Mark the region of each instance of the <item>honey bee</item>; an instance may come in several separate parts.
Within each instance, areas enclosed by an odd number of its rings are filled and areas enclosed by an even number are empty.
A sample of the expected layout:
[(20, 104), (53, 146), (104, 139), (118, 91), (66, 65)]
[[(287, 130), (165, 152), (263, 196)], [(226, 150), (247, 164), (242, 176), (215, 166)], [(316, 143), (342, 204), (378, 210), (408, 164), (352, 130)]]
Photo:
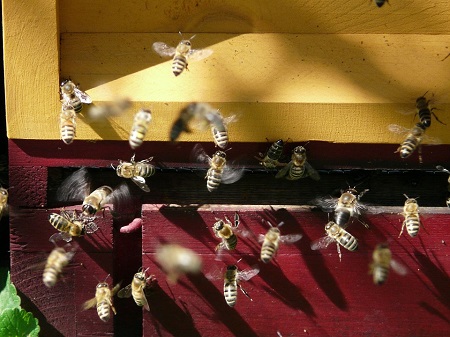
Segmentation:
[(213, 137), (214, 142), (218, 148), (224, 149), (227, 147), (229, 138), (228, 137), (228, 132), (227, 125), (232, 122), (236, 120), (236, 116), (235, 115), (225, 118), (224, 119), (218, 111), (214, 114), (212, 114), (211, 123), (211, 129)]
[(259, 238), (259, 242), (262, 242), (261, 252), (260, 254), (260, 258), (262, 262), (267, 263), (271, 261), (278, 251), (280, 242), (287, 243), (292, 243), (296, 242), (302, 238), (302, 234), (297, 234), (281, 235), (279, 228), (283, 223), (283, 222), (276, 227), (271, 227), (265, 235), (260, 234)]
[(403, 209), (402, 215), (404, 216), (404, 220), (402, 226), (401, 231), (398, 237), (400, 237), (403, 232), (404, 228), (406, 227), (408, 233), (411, 237), (415, 237), (418, 233), (421, 226), (419, 211), (419, 206), (415, 198), (409, 198), (405, 193), (406, 200)]
[(281, 178), (286, 176), (286, 179), (291, 180), (296, 180), (310, 176), (314, 180), (320, 180), (320, 176), (318, 172), (307, 162), (306, 152), (305, 148), (301, 146), (296, 146), (292, 152), (291, 161), (279, 171), (275, 177), (277, 178)]
[[(444, 168), (443, 166), (439, 165), (435, 168), (441, 171), (449, 174), (447, 189), (449, 193), (450, 191), (450, 171)], [(446, 206), (450, 208), (450, 197), (448, 197), (446, 201)]]
[(154, 51), (158, 54), (163, 57), (173, 57), (172, 70), (175, 76), (179, 75), (186, 69), (188, 69), (188, 61), (199, 61), (208, 57), (214, 52), (209, 49), (191, 49), (191, 41), (196, 35), (192, 36), (188, 41), (182, 38), (181, 32), (179, 32), (182, 39), (176, 47), (170, 46), (163, 42), (157, 42), (153, 43), (152, 47)]
[(140, 146), (141, 146), (148, 131), (148, 128), (152, 118), (150, 110), (141, 109), (135, 114), (133, 123), (129, 138), (129, 142), (130, 146), (133, 150)]
[(76, 136), (76, 115), (75, 111), (71, 105), (63, 103), (62, 108), (60, 115), (60, 134), (62, 141), (66, 144), (71, 144)]
[(91, 120), (94, 121), (110, 117), (115, 117), (119, 116), (132, 106), (132, 101), (126, 98), (122, 98), (112, 102), (106, 102), (102, 104), (98, 104), (91, 107), (88, 111), (88, 115)]
[(117, 314), (115, 308), (114, 308), (112, 299), (115, 294), (120, 288), (120, 283), (115, 285), (111, 290), (109, 285), (106, 281), (110, 275), (108, 275), (103, 282), (99, 282), (96, 287), (95, 297), (87, 301), (83, 305), (83, 310), (89, 309), (95, 306), (97, 307), (97, 312), (99, 317), (102, 321), (107, 322), (110, 318), (110, 308), (114, 314)]
[(66, 104), (72, 106), (74, 111), (77, 113), (81, 112), (83, 104), (91, 104), (92, 100), (89, 95), (82, 91), (70, 80), (64, 80), (60, 86), (60, 92), (63, 104)]
[(146, 296), (144, 291), (149, 283), (154, 280), (154, 275), (150, 275), (147, 279), (146, 273), (149, 268), (145, 270), (141, 267), (138, 271), (133, 278), (132, 283), (121, 289), (117, 294), (119, 298), (128, 298), (132, 296), (135, 302), (139, 306), (143, 306), (147, 311), (151, 311), (150, 310)]
[(82, 206), (83, 215), (86, 217), (91, 217), (104, 208), (104, 206), (110, 199), (110, 195), (113, 193), (113, 189), (110, 187), (105, 185), (98, 188), (86, 197), (84, 198)]
[(387, 243), (383, 243), (377, 245), (374, 250), (372, 256), (373, 260), (369, 267), (370, 268), (369, 273), (373, 275), (373, 280), (374, 284), (379, 285), (385, 283), (388, 277), (390, 269), (391, 268), (400, 275), (404, 275), (408, 272), (405, 267), (394, 259), (392, 258), (392, 254)]
[(278, 139), (276, 142), (272, 143), (272, 144), (266, 153), (267, 154), (259, 153), (259, 157), (255, 156), (255, 157), (260, 163), (262, 165), (266, 168), (270, 169), (271, 168), (275, 168), (284, 165), (279, 162), (279, 160), (282, 154), (285, 143), (282, 139)]
[(135, 163), (135, 155), (133, 155), (130, 160), (130, 162), (125, 162), (119, 159), (119, 164), (115, 169), (113, 165), (112, 167), (116, 170), (117, 176), (125, 178), (130, 179), (141, 189), (146, 192), (150, 192), (150, 188), (146, 184), (145, 178), (154, 175), (156, 170), (154, 166), (149, 162), (154, 158), (152, 157)]
[(239, 226), (240, 222), (239, 216), (237, 212), (235, 212), (234, 219), (234, 224), (225, 216), (226, 222), (221, 219), (217, 218), (215, 219), (217, 220), (212, 227), (213, 230), (216, 237), (223, 241), (217, 245), (215, 249), (217, 250), (220, 249), (232, 250), (235, 249), (238, 241), (238, 239), (236, 235), (233, 231)]
[(64, 267), (68, 265), (70, 261), (73, 257), (75, 253), (75, 248), (68, 250), (64, 249), (63, 247), (59, 247), (57, 246), (53, 249), (47, 259), (43, 273), (43, 282), (48, 288), (55, 286), (61, 275)]
[(0, 219), (2, 218), (3, 214), (7, 214), (8, 212), (8, 190), (2, 187), (0, 187)]
[(431, 115), (433, 115), (438, 122), (445, 125), (442, 121), (441, 122), (433, 111), (436, 108), (431, 108), (429, 107), (429, 103), (430, 101), (425, 98), (426, 92), (425, 94), (421, 96), (416, 99), (416, 106), (417, 112), (419, 116), (420, 122), (425, 128), (427, 128), (431, 126)]
[(226, 164), (226, 153), (223, 151), (216, 151), (212, 158), (208, 156), (200, 144), (196, 144), (198, 145), (194, 146), (193, 153), (195, 157), (198, 162), (208, 163), (210, 167), (207, 172), (205, 178), (207, 181), (207, 189), (211, 192), (215, 190), (219, 187), (220, 183), (229, 184), (233, 183), (237, 181), (243, 176), (244, 170), (241, 168), (232, 168)]
[(71, 212), (62, 209), (59, 214), (55, 213), (51, 213), (48, 218), (51, 225), (59, 231), (59, 233), (55, 233), (50, 237), (50, 241), (54, 241), (63, 240), (69, 243), (72, 239), (72, 237), (77, 237), (82, 236), (93, 233), (98, 230), (98, 226), (93, 222), (87, 222), (83, 219), (78, 216), (75, 210)]
[(245, 270), (239, 271), (237, 265), (228, 265), (224, 277), (224, 285), (223, 289), (225, 301), (230, 307), (234, 307), (236, 303), (237, 299), (237, 291), (238, 287), (250, 300), (252, 300), (248, 293), (244, 290), (240, 284), (241, 281), (247, 281), (258, 274), (260, 270), (258, 266), (254, 266), (251, 268)]
[(176, 244), (164, 244), (157, 248), (156, 253), (156, 259), (167, 275), (167, 278), (170, 283), (175, 284), (180, 276), (186, 273), (198, 273), (202, 267), (202, 260), (200, 256), (192, 250)]
[(330, 243), (336, 242), (337, 249), (340, 261), (341, 259), (340, 245), (350, 251), (355, 251), (358, 247), (358, 243), (356, 238), (344, 229), (334, 222), (331, 221), (326, 224), (325, 228), (326, 236), (323, 237), (316, 240), (311, 243), (311, 249), (315, 250), (327, 248)]

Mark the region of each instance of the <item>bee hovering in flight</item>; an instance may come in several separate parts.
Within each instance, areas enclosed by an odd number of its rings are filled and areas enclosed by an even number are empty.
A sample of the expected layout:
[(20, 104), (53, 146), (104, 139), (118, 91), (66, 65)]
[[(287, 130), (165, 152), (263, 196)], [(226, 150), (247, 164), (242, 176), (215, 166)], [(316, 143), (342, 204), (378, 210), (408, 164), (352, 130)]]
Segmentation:
[(76, 248), (72, 246), (68, 245), (72, 249), (66, 249), (62, 247), (58, 247), (54, 241), (50, 240), (55, 244), (55, 248), (52, 250), (47, 259), (43, 273), (43, 282), (48, 288), (55, 286), (60, 277), (65, 266), (67, 266), (75, 254)]
[(358, 217), (368, 208), (359, 201), (365, 193), (369, 191), (367, 188), (358, 194), (357, 189), (348, 187), (350, 188), (342, 192), (340, 198), (325, 197), (327, 198), (318, 198), (313, 201), (313, 203), (318, 205), (320, 208), (326, 212), (334, 212), (334, 222), (339, 226), (343, 228), (347, 227), (351, 217), (355, 217), (362, 224), (368, 229), (368, 225), (361, 221)]
[(219, 187), (220, 183), (229, 184), (233, 183), (239, 180), (243, 175), (244, 171), (242, 168), (238, 169), (239, 168), (234, 169), (227, 165), (226, 157), (226, 153), (223, 151), (216, 151), (212, 158), (208, 156), (200, 144), (196, 144), (192, 152), (195, 158), (199, 162), (204, 163), (208, 163), (210, 167), (208, 170), (205, 178), (207, 179), (207, 189), (211, 192), (215, 190)]
[(80, 113), (83, 107), (83, 104), (91, 104), (92, 100), (88, 94), (82, 91), (70, 80), (64, 80), (60, 86), (60, 92), (62, 104), (71, 105), (76, 113)]
[(239, 271), (237, 265), (228, 265), (224, 277), (224, 285), (223, 289), (225, 301), (230, 307), (234, 307), (236, 303), (237, 299), (237, 289), (239, 288), (243, 293), (246, 296), (251, 300), (252, 300), (248, 293), (244, 290), (240, 284), (241, 281), (247, 281), (258, 274), (260, 270), (258, 266), (254, 266), (251, 268)]
[(291, 180), (297, 180), (301, 178), (310, 177), (316, 181), (320, 180), (320, 175), (307, 161), (306, 153), (306, 149), (302, 146), (296, 146), (292, 152), (291, 161), (278, 172), (275, 177), (277, 178), (281, 178), (286, 176), (286, 179)]
[(188, 61), (199, 61), (208, 57), (214, 52), (210, 49), (191, 49), (191, 41), (196, 35), (187, 40), (183, 39), (180, 31), (179, 33), (182, 39), (176, 47), (170, 46), (163, 42), (157, 42), (153, 43), (152, 47), (155, 52), (159, 55), (163, 57), (173, 57), (172, 70), (175, 76), (179, 75), (186, 69), (188, 69)]
[(83, 305), (83, 310), (86, 310), (96, 306), (98, 315), (102, 321), (107, 322), (110, 318), (110, 309), (116, 314), (112, 299), (115, 294), (120, 288), (120, 283), (116, 285), (111, 289), (109, 285), (106, 281), (109, 276), (108, 274), (104, 281), (97, 284), (96, 289), (95, 297), (87, 301)]
[(72, 241), (72, 237), (78, 237), (93, 233), (98, 230), (98, 226), (92, 221), (89, 222), (81, 217), (78, 216), (76, 211), (74, 210), (71, 212), (62, 209), (59, 214), (55, 213), (51, 213), (48, 218), (49, 221), (52, 226), (60, 232), (52, 235), (49, 240), (55, 242), (61, 240), (68, 242)]
[(237, 120), (236, 115), (231, 116), (224, 119), (221, 114), (217, 110), (216, 113), (212, 114), (211, 123), (211, 130), (213, 137), (214, 142), (216, 146), (222, 149), (226, 148), (228, 144), (228, 124)]
[(387, 243), (383, 243), (377, 245), (373, 252), (372, 258), (372, 262), (369, 267), (370, 268), (369, 273), (373, 275), (373, 280), (374, 284), (379, 285), (385, 283), (388, 277), (390, 269), (391, 268), (400, 275), (406, 275), (407, 271), (405, 267), (394, 259), (392, 258), (392, 254)]
[(115, 168), (111, 165), (115, 169), (118, 176), (125, 178), (130, 179), (141, 189), (146, 192), (150, 192), (150, 188), (146, 184), (145, 178), (149, 177), (155, 174), (155, 167), (149, 162), (154, 158), (152, 157), (135, 163), (135, 155), (133, 155), (130, 160), (130, 162), (119, 160), (119, 165)]
[(2, 218), (3, 214), (7, 214), (8, 212), (9, 207), (8, 206), (8, 190), (2, 187), (0, 187), (0, 219)]
[(279, 160), (282, 154), (285, 143), (282, 139), (279, 139), (271, 145), (266, 153), (267, 154), (259, 153), (259, 156), (255, 156), (255, 160), (256, 158), (260, 163), (260, 164), (269, 169), (279, 167), (277, 166), (282, 166), (283, 164), (279, 162)]
[(237, 229), (240, 223), (239, 215), (235, 211), (234, 220), (234, 225), (225, 215), (225, 222), (221, 219), (217, 218), (215, 219), (217, 220), (212, 227), (213, 230), (216, 237), (223, 241), (217, 245), (215, 249), (217, 250), (220, 249), (232, 250), (235, 249), (238, 241), (237, 237), (233, 230)]
[(130, 146), (133, 150), (140, 146), (141, 146), (148, 131), (149, 125), (152, 118), (150, 110), (141, 109), (135, 114), (133, 123), (131, 131), (129, 137), (129, 142)]
[(417, 113), (418, 113), (421, 124), (426, 128), (430, 127), (431, 125), (431, 115), (433, 115), (436, 120), (440, 123), (444, 125), (446, 124), (441, 121), (440, 121), (434, 112), (432, 111), (436, 109), (437, 108), (430, 108), (429, 105), (430, 100), (427, 100), (425, 96), (427, 92), (425, 94), (421, 96), (416, 99), (416, 105)]
[(262, 243), (260, 258), (262, 262), (267, 263), (271, 261), (278, 251), (280, 242), (287, 243), (294, 243), (302, 238), (302, 234), (297, 234), (281, 235), (279, 228), (284, 224), (283, 222), (279, 223), (277, 227), (274, 227), (267, 221), (271, 227), (265, 235), (260, 234), (258, 240), (258, 241)]
[(406, 200), (403, 209), (402, 215), (404, 216), (404, 220), (402, 226), (401, 231), (398, 237), (400, 237), (403, 232), (404, 228), (406, 227), (408, 233), (412, 238), (418, 235), (419, 230), (422, 225), (420, 219), (419, 210), (419, 206), (415, 198), (409, 198), (405, 193)]
[(95, 190), (84, 199), (82, 205), (83, 215), (86, 217), (91, 217), (104, 208), (105, 204), (107, 204), (110, 199), (110, 195), (113, 193), (113, 189), (110, 187), (105, 185), (100, 187)]
[(145, 269), (144, 271), (142, 266), (134, 276), (132, 282), (128, 285), (120, 290), (117, 294), (119, 298), (128, 298), (132, 296), (134, 300), (137, 305), (143, 307), (148, 311), (150, 311), (147, 299), (145, 294), (145, 290), (148, 286), (150, 284), (155, 280), (154, 275), (150, 275), (149, 277), (146, 277), (146, 273), (149, 268)]
[(76, 136), (76, 113), (72, 106), (66, 103), (62, 103), (62, 109), (60, 115), (60, 136), (62, 141), (66, 144), (71, 144)]
[(180, 276), (187, 273), (199, 273), (202, 267), (202, 260), (200, 256), (192, 250), (176, 244), (164, 244), (157, 248), (156, 253), (156, 260), (161, 266), (167, 275), (167, 278), (170, 283), (175, 284)]
[(356, 238), (344, 229), (337, 224), (331, 221), (326, 224), (325, 228), (326, 236), (323, 237), (316, 240), (311, 243), (311, 249), (315, 250), (327, 248), (330, 243), (336, 242), (337, 249), (340, 261), (341, 261), (341, 256), (340, 245), (350, 251), (355, 251), (358, 247), (358, 243)]
[[(449, 174), (448, 181), (447, 189), (449, 193), (450, 191), (450, 171), (444, 168), (443, 166), (439, 165), (435, 167), (437, 168), (435, 169), (439, 169), (438, 170)], [(450, 208), (450, 196), (449, 196), (446, 201), (446, 206)]]
[(122, 98), (112, 102), (106, 102), (102, 104), (97, 104), (91, 107), (88, 111), (88, 116), (92, 121), (96, 121), (110, 117), (116, 117), (121, 115), (128, 109), (132, 106), (132, 102), (127, 98)]

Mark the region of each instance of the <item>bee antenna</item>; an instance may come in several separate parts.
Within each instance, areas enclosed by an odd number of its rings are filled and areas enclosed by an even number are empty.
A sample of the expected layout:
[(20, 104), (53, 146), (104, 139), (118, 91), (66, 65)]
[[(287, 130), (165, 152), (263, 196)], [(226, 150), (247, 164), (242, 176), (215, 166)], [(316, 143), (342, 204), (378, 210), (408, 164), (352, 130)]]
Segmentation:
[(195, 34), (188, 40), (193, 40), (191, 39), (195, 38), (196, 34)]
[(106, 281), (110, 276), (110, 274), (108, 274), (104, 280), (103, 283), (107, 282)]

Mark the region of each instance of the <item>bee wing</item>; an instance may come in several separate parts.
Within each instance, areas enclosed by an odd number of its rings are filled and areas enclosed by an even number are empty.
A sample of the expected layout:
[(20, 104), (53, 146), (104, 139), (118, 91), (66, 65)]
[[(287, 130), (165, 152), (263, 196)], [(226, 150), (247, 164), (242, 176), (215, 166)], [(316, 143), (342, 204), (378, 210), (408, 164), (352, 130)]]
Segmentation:
[(305, 166), (307, 174), (307, 176), (311, 177), (312, 179), (317, 181), (320, 180), (320, 176), (318, 172), (307, 162), (305, 162)]
[(299, 241), (302, 237), (304, 235), (300, 234), (287, 234), (289, 235), (284, 235), (280, 236), (280, 241), (284, 242), (285, 243), (293, 243)]
[(336, 241), (332, 238), (328, 236), (327, 236), (320, 238), (311, 242), (311, 249), (314, 250), (322, 249), (326, 248), (333, 242), (335, 242)]
[(141, 291), (142, 295), (141, 297), (143, 306), (147, 311), (150, 311), (149, 305), (147, 300), (146, 295), (144, 291), (144, 288), (141, 288), (140, 293)]
[(188, 59), (191, 61), (199, 61), (208, 57), (213, 53), (213, 50), (209, 49), (191, 49), (189, 53), (188, 54)]
[(57, 201), (68, 202), (78, 201), (82, 201), (90, 192), (90, 177), (86, 168), (84, 166), (78, 170), (74, 172), (63, 181), (57, 190), (56, 195)]
[(120, 215), (122, 211), (132, 209), (132, 197), (129, 186), (124, 181), (117, 186), (109, 196), (106, 203), (111, 202), (113, 206), (114, 213)]
[(117, 294), (118, 297), (121, 298), (127, 298), (131, 297), (132, 293), (131, 283), (125, 287), (119, 290)]
[(221, 182), (225, 184), (231, 184), (241, 179), (244, 173), (244, 169), (242, 168), (233, 168), (226, 165), (224, 168)]
[(94, 222), (90, 222), (86, 224), (85, 223), (84, 227), (87, 234), (91, 234), (98, 230), (98, 227)]
[(121, 284), (121, 282), (119, 282), (119, 283), (115, 285), (113, 289), (111, 291), (111, 296), (113, 296), (119, 291)]
[(264, 242), (265, 236), (264, 234), (259, 234), (258, 237), (258, 242), (260, 243)]
[(442, 140), (436, 137), (432, 137), (425, 134), (422, 137), (422, 141), (427, 143), (429, 144), (438, 145), (442, 144)]
[(406, 275), (408, 271), (406, 267), (402, 264), (394, 259), (391, 259), (390, 264), (392, 269), (398, 274), (402, 276)]
[(69, 233), (63, 232), (59, 232), (50, 236), (49, 241), (55, 243), (59, 241), (63, 240), (67, 242), (68, 242), (72, 241), (72, 237)]
[(226, 131), (226, 128), (223, 117), (216, 111), (211, 111), (207, 113), (206, 112), (205, 117), (217, 131), (222, 132)]
[(91, 98), (88, 94), (76, 87), (74, 90), (75, 95), (80, 99), (82, 103), (86, 104), (90, 104), (92, 103), (92, 99)]
[(311, 202), (312, 204), (317, 206), (321, 208), (323, 212), (333, 212), (337, 204), (338, 200), (338, 198), (328, 197), (320, 197), (313, 199)]
[(251, 278), (255, 276), (259, 273), (260, 269), (258, 266), (253, 266), (252, 268), (246, 269), (238, 272), (237, 278), (239, 281), (244, 280), (242, 281), (247, 281), (251, 279)]
[(275, 177), (276, 178), (281, 178), (287, 175), (289, 171), (293, 164), (293, 161), (290, 161), (288, 164), (278, 171), (278, 172)]
[(389, 131), (390, 131), (397, 134), (402, 134), (410, 131), (410, 129), (404, 127), (397, 124), (389, 124), (388, 127)]
[(146, 179), (140, 176), (136, 176), (131, 178), (134, 183), (140, 188), (144, 191), (146, 192), (150, 192), (150, 189), (146, 183)]
[(91, 308), (95, 306), (96, 306), (97, 302), (96, 297), (93, 298), (85, 302), (84, 303), (82, 307), (83, 310), (86, 310)]
[(191, 153), (191, 157), (196, 161), (200, 163), (204, 163), (209, 165), (210, 161), (211, 161), (211, 157), (208, 156), (203, 148), (200, 144), (196, 144), (193, 149)]
[(170, 46), (165, 43), (161, 42), (155, 42), (154, 44), (153, 42), (152, 48), (156, 53), (163, 57), (172, 57), (175, 55), (176, 49), (175, 47)]

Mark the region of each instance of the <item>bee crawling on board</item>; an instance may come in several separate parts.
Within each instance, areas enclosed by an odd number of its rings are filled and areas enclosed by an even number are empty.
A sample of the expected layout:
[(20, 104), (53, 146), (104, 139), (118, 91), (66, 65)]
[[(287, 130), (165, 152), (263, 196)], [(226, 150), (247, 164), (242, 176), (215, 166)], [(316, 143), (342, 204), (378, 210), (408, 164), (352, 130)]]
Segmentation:
[(275, 178), (280, 178), (285, 177), (289, 180), (296, 180), (307, 177), (311, 177), (312, 179), (317, 181), (320, 180), (320, 175), (307, 161), (306, 153), (306, 149), (302, 146), (296, 146), (292, 152), (291, 161), (286, 165), (276, 174)]
[(86, 310), (96, 306), (98, 315), (101, 320), (105, 322), (109, 321), (110, 317), (110, 311), (112, 310), (114, 314), (117, 314), (116, 310), (113, 305), (112, 297), (116, 294), (120, 287), (120, 283), (115, 285), (114, 288), (111, 289), (109, 284), (106, 281), (110, 275), (108, 274), (104, 281), (97, 284), (96, 288), (95, 297), (87, 301), (83, 305), (83, 310)]
[(369, 267), (369, 273), (373, 275), (373, 280), (374, 284), (379, 285), (384, 284), (388, 277), (390, 269), (391, 267), (398, 274), (403, 276), (407, 274), (407, 270), (406, 267), (394, 259), (392, 258), (392, 254), (388, 244), (386, 243), (381, 243), (376, 246), (373, 252), (372, 257), (372, 262)]
[(70, 211), (64, 210), (66, 209), (61, 209), (60, 214), (54, 213), (49, 214), (48, 220), (53, 227), (59, 231), (59, 232), (52, 235), (49, 240), (55, 242), (61, 240), (68, 242), (72, 241), (72, 237), (78, 237), (83, 236), (87, 234), (91, 234), (98, 230), (98, 226), (90, 219), (87, 219), (77, 215), (77, 210)]
[(356, 251), (358, 247), (358, 243), (356, 238), (351, 234), (333, 221), (329, 221), (325, 227), (326, 236), (318, 239), (311, 242), (311, 249), (315, 250), (327, 248), (330, 243), (335, 242), (336, 244), (340, 262), (341, 260), (341, 256), (340, 245), (350, 251)]
[(63, 102), (60, 115), (59, 119), (60, 119), (59, 127), (60, 131), (60, 137), (63, 142), (68, 145), (71, 144), (76, 136), (76, 113), (72, 105)]
[(227, 216), (225, 216), (225, 222), (221, 219), (215, 217), (216, 221), (212, 227), (214, 233), (217, 238), (221, 239), (221, 243), (218, 244), (215, 249), (216, 251), (220, 249), (232, 250), (236, 248), (238, 241), (237, 235), (232, 231), (238, 228), (240, 221), (239, 216), (237, 212), (235, 212), (234, 219), (234, 224), (229, 220)]
[(419, 211), (419, 206), (417, 202), (416, 198), (409, 198), (405, 193), (406, 200), (403, 208), (403, 212), (400, 214), (404, 216), (404, 219), (400, 233), (398, 237), (402, 235), (404, 229), (406, 228), (408, 233), (410, 237), (414, 237), (418, 235), (419, 230), (422, 225), (420, 218)]
[(172, 67), (173, 75), (178, 76), (186, 69), (188, 69), (188, 61), (199, 61), (208, 57), (214, 52), (210, 49), (191, 49), (191, 41), (195, 36), (194, 34), (189, 40), (183, 39), (181, 32), (179, 32), (182, 39), (176, 47), (170, 46), (163, 42), (157, 42), (153, 43), (152, 48), (157, 54), (163, 57), (173, 57)]
[(225, 151), (216, 151), (212, 158), (207, 155), (203, 148), (200, 144), (196, 144), (192, 151), (193, 157), (199, 162), (208, 164), (209, 168), (206, 174), (205, 179), (207, 179), (207, 188), (210, 192), (214, 191), (218, 188), (221, 183), (225, 184), (229, 184), (233, 183), (237, 181), (243, 176), (244, 170), (243, 168), (232, 168), (227, 164), (226, 155)]
[(77, 85), (75, 85), (70, 79), (61, 81), (60, 89), (60, 93), (61, 103), (72, 106), (74, 111), (77, 113), (80, 113), (83, 107), (83, 104), (91, 104), (92, 100), (88, 94), (80, 90)]
[(141, 267), (136, 274), (135, 274), (131, 283), (125, 287), (118, 291), (117, 296), (120, 298), (128, 298), (132, 296), (134, 300), (137, 305), (143, 307), (148, 311), (150, 311), (149, 305), (146, 297), (145, 290), (153, 284), (153, 282), (156, 282), (154, 275), (146, 276), (146, 273), (149, 268), (143, 270), (143, 267)]
[(149, 177), (155, 174), (156, 170), (154, 166), (149, 162), (154, 158), (152, 157), (148, 158), (139, 162), (135, 162), (135, 155), (133, 155), (130, 160), (130, 162), (123, 161), (119, 159), (119, 164), (116, 168), (111, 164), (112, 168), (116, 170), (117, 176), (125, 178), (130, 179), (141, 189), (146, 192), (150, 192), (150, 189), (146, 183), (145, 178)]
[(276, 168), (280, 166), (283, 166), (284, 164), (279, 162), (279, 160), (282, 154), (284, 148), (285, 142), (281, 139), (276, 140), (278, 141), (273, 142), (265, 154), (261, 153), (258, 154), (260, 155), (253, 157), (256, 159), (260, 162), (261, 165), (268, 169)]
[(268, 220), (267, 222), (270, 226), (270, 228), (265, 235), (260, 234), (258, 240), (261, 244), (262, 242), (260, 257), (261, 261), (265, 263), (269, 263), (273, 258), (276, 254), (279, 248), (281, 242), (288, 244), (294, 243), (298, 241), (302, 238), (302, 234), (295, 234), (281, 235), (279, 228), (285, 223), (281, 222), (274, 228)]
[(431, 125), (431, 116), (433, 115), (436, 120), (440, 123), (444, 125), (446, 125), (446, 124), (439, 120), (439, 119), (435, 113), (432, 111), (436, 109), (437, 108), (430, 108), (429, 104), (430, 100), (427, 100), (425, 96), (426, 95), (428, 91), (426, 93), (416, 99), (416, 104), (417, 114), (419, 115), (420, 123), (426, 128), (430, 127)]

